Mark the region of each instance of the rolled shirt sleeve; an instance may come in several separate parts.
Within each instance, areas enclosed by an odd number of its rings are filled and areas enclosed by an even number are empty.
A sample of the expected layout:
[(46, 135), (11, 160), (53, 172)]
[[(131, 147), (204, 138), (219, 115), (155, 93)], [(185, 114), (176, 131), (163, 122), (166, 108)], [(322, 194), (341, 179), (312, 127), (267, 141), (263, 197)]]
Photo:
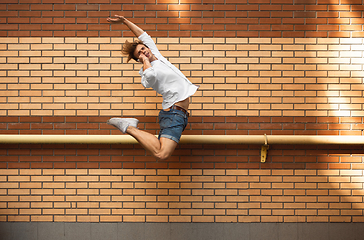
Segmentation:
[(141, 75), (142, 79), (141, 81), (142, 85), (146, 88), (150, 88), (151, 87), (155, 84), (156, 80), (156, 75), (155, 71), (153, 67), (151, 67), (143, 71), (141, 69)]

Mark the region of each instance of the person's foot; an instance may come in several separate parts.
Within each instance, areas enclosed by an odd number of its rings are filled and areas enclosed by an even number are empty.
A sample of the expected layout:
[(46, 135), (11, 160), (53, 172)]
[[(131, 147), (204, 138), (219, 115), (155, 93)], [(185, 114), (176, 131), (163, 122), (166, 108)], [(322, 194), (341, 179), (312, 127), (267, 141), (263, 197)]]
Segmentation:
[(107, 121), (107, 124), (111, 125), (119, 129), (121, 132), (126, 133), (127, 128), (130, 126), (137, 127), (139, 120), (135, 118), (112, 118)]

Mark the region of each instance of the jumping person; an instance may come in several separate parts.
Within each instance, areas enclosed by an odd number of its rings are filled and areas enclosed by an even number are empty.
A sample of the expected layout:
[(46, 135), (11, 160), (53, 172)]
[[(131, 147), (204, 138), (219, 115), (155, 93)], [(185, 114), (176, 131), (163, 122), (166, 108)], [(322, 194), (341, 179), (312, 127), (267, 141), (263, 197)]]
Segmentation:
[(158, 138), (154, 135), (138, 129), (137, 126), (139, 120), (135, 118), (110, 118), (107, 123), (117, 128), (122, 132), (133, 136), (144, 148), (152, 153), (158, 160), (166, 160), (171, 156), (179, 141), (182, 133), (188, 122), (188, 118), (189, 98), (197, 91), (198, 87), (190, 82), (183, 73), (162, 56), (151, 37), (139, 27), (124, 17), (116, 15), (114, 18), (106, 18), (109, 23), (124, 23), (134, 34), (139, 39), (133, 42), (125, 42), (122, 49), (122, 53), (128, 57), (127, 62), (132, 59), (143, 65), (139, 72), (141, 76), (141, 83), (146, 88), (152, 88), (163, 97), (162, 109), (159, 114), (159, 120), (160, 130)]

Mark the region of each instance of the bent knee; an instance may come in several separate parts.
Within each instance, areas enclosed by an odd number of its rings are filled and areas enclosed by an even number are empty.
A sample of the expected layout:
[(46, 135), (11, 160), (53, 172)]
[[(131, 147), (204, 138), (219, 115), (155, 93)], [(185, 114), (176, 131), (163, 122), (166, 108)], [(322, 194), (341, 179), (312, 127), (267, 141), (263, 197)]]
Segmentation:
[(177, 142), (167, 138), (161, 137), (160, 141), (161, 145), (161, 148), (155, 151), (153, 155), (159, 160), (163, 161), (168, 159), (171, 156), (175, 149), (177, 145)]
[(171, 155), (170, 153), (166, 153), (160, 152), (161, 153), (157, 153), (154, 155), (157, 159), (158, 160), (163, 161), (167, 160), (170, 156)]

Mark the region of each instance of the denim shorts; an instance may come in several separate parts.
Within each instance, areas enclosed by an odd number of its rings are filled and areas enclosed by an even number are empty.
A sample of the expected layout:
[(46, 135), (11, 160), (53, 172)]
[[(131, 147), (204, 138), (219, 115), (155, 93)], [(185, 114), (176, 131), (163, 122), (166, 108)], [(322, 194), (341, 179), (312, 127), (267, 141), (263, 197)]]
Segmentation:
[(188, 118), (186, 114), (183, 112), (179, 110), (175, 109), (172, 109), (168, 111), (161, 110), (159, 114), (159, 122), (160, 128), (159, 139), (162, 137), (170, 139), (178, 143), (182, 134), (182, 133), (186, 127), (188, 122)]

